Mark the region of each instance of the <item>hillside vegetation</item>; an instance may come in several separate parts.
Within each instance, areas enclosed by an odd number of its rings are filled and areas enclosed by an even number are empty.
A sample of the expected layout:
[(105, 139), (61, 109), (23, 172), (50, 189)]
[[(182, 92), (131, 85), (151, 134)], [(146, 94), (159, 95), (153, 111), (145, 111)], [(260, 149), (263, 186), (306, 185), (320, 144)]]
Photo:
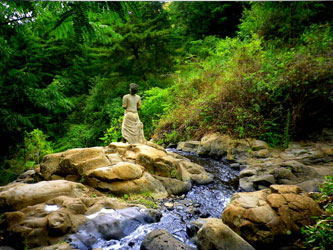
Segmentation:
[(135, 82), (139, 84), (143, 105), (140, 115), (147, 139), (152, 138), (161, 145), (193, 138), (197, 139), (209, 132), (221, 132), (237, 137), (254, 137), (262, 139), (276, 147), (286, 147), (290, 140), (307, 138), (312, 134), (319, 134), (323, 128), (332, 127), (333, 89), (333, 42), (332, 19), (333, 5), (328, 2), (256, 2), (252, 3), (230, 2), (105, 2), (1, 2), (0, 7), (0, 116), (1, 120), (0, 135), (2, 139), (1, 152), (1, 184), (14, 180), (23, 171), (36, 166), (45, 154), (62, 151), (70, 148), (102, 145), (121, 140), (121, 125), (123, 114), (121, 103), (122, 96), (128, 93), (128, 83)]
[[(298, 4), (254, 3), (251, 8), (244, 11), (237, 37), (220, 39), (211, 35), (202, 40), (191, 42), (189, 52), (174, 75), (174, 84), (163, 92), (168, 96), (167, 100), (168, 111), (164, 113), (158, 124), (156, 132), (159, 139), (170, 141), (184, 140), (192, 138), (199, 138), (208, 131), (216, 131), (229, 134), (238, 137), (253, 137), (260, 138), (275, 146), (287, 146), (290, 139), (304, 139), (314, 132), (320, 132), (323, 127), (332, 127), (332, 121), (331, 113), (332, 108), (333, 44), (333, 35), (331, 27), (331, 19), (321, 23), (313, 23), (322, 14), (311, 12), (305, 7)], [(300, 16), (293, 16), (291, 21), (289, 15), (290, 11), (294, 11)]]

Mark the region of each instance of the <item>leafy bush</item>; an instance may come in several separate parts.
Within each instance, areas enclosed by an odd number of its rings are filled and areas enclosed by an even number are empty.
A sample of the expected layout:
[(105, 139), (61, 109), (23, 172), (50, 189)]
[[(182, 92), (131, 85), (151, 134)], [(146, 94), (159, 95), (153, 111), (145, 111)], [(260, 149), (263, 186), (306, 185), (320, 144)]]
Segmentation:
[(16, 156), (10, 159), (6, 159), (1, 167), (1, 171), (2, 173), (0, 177), (0, 184), (6, 184), (11, 181), (12, 181), (25, 171), (33, 168), (40, 163), (43, 157), (47, 154), (53, 153), (53, 150), (51, 142), (47, 141), (47, 137), (40, 129), (35, 129), (30, 132), (25, 132), (24, 141), (24, 146), (20, 147)]
[(103, 141), (104, 145), (107, 145), (111, 143), (112, 142), (119, 142), (122, 138), (122, 134), (121, 129), (123, 117), (121, 117), (117, 119), (112, 119), (110, 128), (108, 128), (104, 134), (104, 136), (100, 138), (99, 139)]
[(304, 226), (301, 230), (305, 236), (305, 240), (304, 242), (307, 247), (311, 247), (311, 249), (318, 249), (322, 250), (331, 249), (333, 242), (333, 176), (326, 176), (325, 181), (320, 188), (320, 192), (319, 196), (317, 200), (321, 206), (325, 209), (325, 213), (321, 217), (317, 219), (316, 224), (311, 226)]
[(30, 161), (28, 160), (35, 162), (35, 164), (39, 164), (41, 161), (44, 155), (52, 153), (53, 151), (52, 147), (51, 142), (47, 141), (48, 136), (43, 133), (44, 132), (38, 129), (34, 129), (31, 133), (26, 132), (25, 135), (24, 141), (25, 145), (24, 151), (25, 161)]
[(168, 111), (169, 107), (169, 89), (163, 89), (156, 87), (147, 90), (143, 93), (142, 102), (142, 108), (140, 112), (140, 118), (143, 123), (144, 127), (144, 131), (145, 137), (150, 138), (155, 130), (157, 122), (164, 113)]
[(61, 138), (56, 142), (55, 147), (57, 152), (60, 152), (69, 149), (74, 148), (78, 148), (87, 147), (92, 144), (92, 141), (96, 135), (95, 136), (95, 132), (94, 128), (93, 128), (88, 125), (84, 124), (71, 124), (65, 136)]

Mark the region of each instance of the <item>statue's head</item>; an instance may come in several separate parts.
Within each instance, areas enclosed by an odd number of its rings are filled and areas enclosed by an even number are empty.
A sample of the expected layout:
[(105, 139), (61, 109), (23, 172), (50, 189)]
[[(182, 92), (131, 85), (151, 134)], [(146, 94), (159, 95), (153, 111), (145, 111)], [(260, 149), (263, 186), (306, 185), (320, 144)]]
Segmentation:
[(128, 86), (130, 86), (130, 93), (131, 95), (135, 95), (138, 91), (139, 86), (137, 84), (133, 83), (132, 83)]

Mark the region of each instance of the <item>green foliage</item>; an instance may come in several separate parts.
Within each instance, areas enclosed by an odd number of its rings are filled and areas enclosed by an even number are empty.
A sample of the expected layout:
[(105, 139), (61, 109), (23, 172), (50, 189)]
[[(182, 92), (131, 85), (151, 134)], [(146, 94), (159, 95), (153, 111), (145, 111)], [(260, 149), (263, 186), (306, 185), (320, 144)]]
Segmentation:
[(189, 56), (197, 56), (201, 58), (205, 58), (212, 54), (213, 54), (220, 39), (214, 36), (208, 36), (201, 40), (191, 41), (190, 44), (190, 46), (188, 50)]
[(330, 126), (332, 119), (328, 115), (333, 103), (330, 97), (332, 93), (332, 87), (331, 83), (333, 62), (330, 56), (332, 49), (332, 32), (329, 25), (317, 25), (306, 29), (300, 37), (302, 42), (294, 48), (284, 47), (277, 49), (263, 46), (264, 42), (257, 34), (253, 34), (251, 39), (243, 40), (237, 38), (220, 40), (206, 58), (192, 60), (182, 68), (181, 75), (177, 73), (174, 77), (174, 84), (170, 89), (170, 93), (174, 94), (172, 107), (162, 118), (157, 128), (157, 141), (162, 139), (165, 143), (165, 136), (175, 130), (182, 137), (199, 138), (208, 131), (217, 131), (223, 133), (228, 133), (238, 137), (258, 137), (266, 141), (273, 146), (287, 147), (291, 139), (298, 139), (312, 131), (317, 131), (326, 126)]
[(333, 176), (326, 176), (325, 181), (320, 188), (320, 192), (319, 196), (317, 200), (324, 208), (326, 213), (321, 216), (321, 217), (317, 219), (315, 224), (310, 226), (304, 226), (301, 230), (305, 237), (305, 241), (304, 242), (306, 246), (312, 249), (318, 249), (323, 250), (330, 249), (333, 243), (333, 183)]
[(19, 175), (27, 170), (32, 169), (41, 162), (42, 158), (47, 154), (53, 153), (52, 143), (47, 140), (48, 136), (38, 129), (34, 129), (33, 131), (29, 132), (25, 132), (24, 141), (24, 145), (17, 150), (17, 154), (15, 158), (10, 159), (7, 158), (1, 166), (1, 171), (0, 184), (5, 184), (15, 179)]
[(144, 125), (144, 133), (147, 138), (151, 137), (156, 127), (156, 125), (162, 115), (168, 111), (169, 107), (169, 89), (163, 89), (155, 87), (144, 92), (142, 100), (142, 108), (140, 114), (140, 118)]
[(85, 183), (86, 180), (84, 176), (83, 175), (79, 181), (81, 183)]
[(106, 130), (103, 137), (99, 138), (99, 139), (103, 141), (104, 145), (107, 145), (111, 143), (112, 142), (119, 142), (122, 138), (121, 128), (122, 124), (123, 117), (118, 118), (120, 119), (113, 119), (111, 122), (111, 127)]
[(53, 151), (52, 147), (51, 142), (47, 141), (47, 135), (45, 135), (42, 131), (38, 129), (35, 129), (29, 133), (27, 133), (26, 131), (24, 140), (25, 148), (24, 147), (25, 160), (29, 161), (30, 160), (38, 164), (40, 163), (44, 155), (49, 154), (51, 154)]
[(239, 2), (219, 3), (221, 2), (184, 2), (181, 1), (177, 2), (172, 2), (168, 7), (170, 14), (175, 26), (174, 28), (178, 31), (183, 38), (189, 37), (193, 40), (201, 39), (206, 36), (215, 35), (220, 37), (233, 36), (239, 23), (243, 6), (243, 4)]
[(93, 128), (88, 125), (84, 124), (71, 124), (69, 128), (65, 136), (66, 137), (61, 138), (56, 141), (56, 151), (58, 152), (66, 150), (72, 148), (79, 148), (86, 147), (91, 144), (91, 138), (95, 137), (93, 136), (95, 132)]
[(284, 3), (276, 2), (251, 2), (249, 8), (244, 11), (242, 21), (239, 27), (239, 36), (246, 38), (250, 38), (254, 32), (275, 44), (277, 44), (294, 40), (298, 38), (310, 24), (319, 23), (331, 22), (332, 18), (328, 13), (332, 12), (332, 5), (324, 2), (282, 2)]
[(318, 199), (322, 200), (331, 201), (324, 205), (324, 207), (325, 211), (330, 213), (333, 214), (333, 204), (332, 200), (333, 192), (333, 176), (327, 176), (325, 177), (325, 181), (320, 187), (320, 193), (321, 197)]
[[(128, 92), (128, 84), (134, 82), (139, 84), (143, 105), (139, 114), (144, 125), (145, 135), (165, 144), (182, 140), (200, 138), (207, 132), (223, 132), (239, 137), (260, 137), (274, 146), (287, 147), (289, 141), (332, 125), (332, 118), (329, 114), (333, 107), (332, 88), (332, 54), (333, 44), (331, 4), (323, 2), (293, 2), (287, 3), (265, 2), (243, 3), (157, 2), (21, 2), (14, 1), (0, 4), (0, 135), (2, 139), (0, 156), (4, 171), (9, 171), (14, 165), (21, 169), (32, 166), (35, 160), (23, 160), (21, 149), (25, 147), (24, 142), (25, 132), (38, 128), (53, 141), (55, 152), (75, 147), (86, 147), (105, 144), (120, 139), (120, 120), (123, 115), (121, 97)], [(248, 8), (242, 13), (244, 7)]]
[(166, 141), (170, 143), (176, 143), (180, 140), (178, 139), (181, 139), (178, 134), (176, 130), (173, 130), (171, 133), (167, 134), (165, 134)]

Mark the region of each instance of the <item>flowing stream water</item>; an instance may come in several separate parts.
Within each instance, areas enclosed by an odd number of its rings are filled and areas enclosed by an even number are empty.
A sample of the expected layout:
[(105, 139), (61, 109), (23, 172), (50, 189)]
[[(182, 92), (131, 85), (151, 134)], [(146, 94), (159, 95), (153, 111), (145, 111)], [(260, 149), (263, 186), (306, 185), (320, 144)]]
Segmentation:
[(160, 209), (162, 216), (159, 222), (141, 225), (133, 232), (127, 236), (119, 240), (111, 240), (107, 241), (100, 239), (93, 247), (108, 250), (119, 249), (124, 250), (128, 249), (135, 250), (139, 250), (143, 240), (148, 233), (156, 229), (165, 229), (176, 238), (195, 248), (195, 244), (191, 241), (187, 231), (189, 227), (189, 222), (197, 219), (210, 217), (221, 218), (222, 212), (228, 203), (233, 193), (235, 193), (238, 187), (238, 178), (239, 172), (231, 168), (229, 164), (220, 160), (199, 157), (198, 155), (175, 150), (176, 149), (167, 149), (184, 156), (190, 159), (190, 160), (203, 166), (206, 170), (214, 175), (214, 182), (204, 185), (194, 185), (190, 191), (185, 195), (168, 198), (160, 201)]

